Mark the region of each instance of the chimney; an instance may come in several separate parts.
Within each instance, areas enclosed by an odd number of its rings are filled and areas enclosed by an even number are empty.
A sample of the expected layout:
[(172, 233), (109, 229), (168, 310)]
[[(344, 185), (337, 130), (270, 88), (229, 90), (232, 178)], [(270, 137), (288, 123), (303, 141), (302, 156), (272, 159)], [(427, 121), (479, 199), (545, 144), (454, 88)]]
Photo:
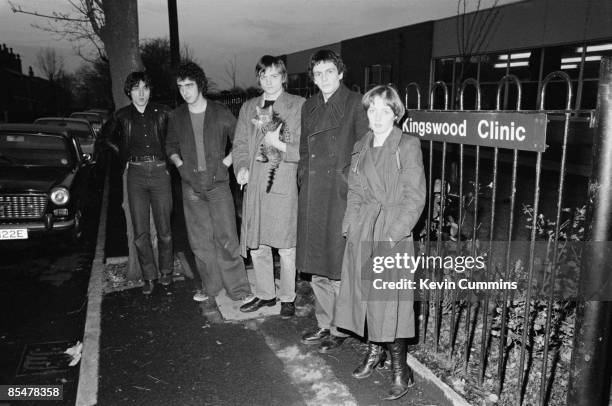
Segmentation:
[(21, 75), (22, 71), (22, 62), (19, 54), (17, 54), (16, 57), (16, 69)]
[(2, 45), (0, 48), (0, 67), (7, 67), (8, 64), (7, 63), (9, 59), (8, 53), (6, 48), (6, 44), (2, 44)]
[(13, 48), (9, 48), (9, 54), (8, 67), (13, 70), (16, 70), (16, 56), (13, 52)]
[(28, 74), (30, 77), (34, 77), (34, 73), (32, 67), (30, 66), (29, 65)]

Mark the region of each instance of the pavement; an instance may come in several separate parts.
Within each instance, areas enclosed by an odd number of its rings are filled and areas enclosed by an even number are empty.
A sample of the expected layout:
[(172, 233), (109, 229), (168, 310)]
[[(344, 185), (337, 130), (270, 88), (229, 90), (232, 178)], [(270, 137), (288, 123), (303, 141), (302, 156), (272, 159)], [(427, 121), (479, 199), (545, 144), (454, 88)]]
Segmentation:
[(424, 388), (419, 382), (401, 399), (390, 403), (381, 400), (391, 384), (391, 371), (387, 368), (376, 371), (369, 379), (355, 380), (350, 373), (362, 360), (366, 345), (356, 337), (351, 337), (333, 354), (319, 354), (316, 347), (300, 344), (301, 335), (316, 326), (313, 309), (313, 297), (308, 282), (299, 278), (297, 283), (296, 316), (285, 321), (278, 316), (278, 306), (268, 309), (263, 313), (246, 315), (238, 311), (239, 304), (223, 296), (198, 303), (191, 299), (200, 282), (180, 274), (181, 267), (177, 266), (174, 283), (168, 288), (158, 285), (151, 296), (141, 294), (138, 281), (121, 280), (127, 268), (123, 261), (108, 257), (108, 251), (120, 257), (127, 254), (127, 247), (122, 253), (120, 245), (124, 231), (119, 220), (117, 185), (110, 184), (106, 190), (101, 223), (89, 290), (89, 301), (77, 405), (367, 405), (388, 404), (424, 406), (450, 404)]
[[(299, 341), (301, 334), (316, 325), (308, 306), (301, 306), (297, 316), (286, 321), (276, 316), (261, 317), (241, 322), (233, 322), (213, 316), (215, 305), (209, 302), (197, 303), (192, 300), (193, 286), (186, 280), (175, 282), (171, 288), (158, 288), (150, 298), (140, 294), (140, 289), (128, 289), (107, 294), (102, 301), (98, 401), (100, 405), (332, 405), (362, 405), (382, 404), (381, 398), (390, 384), (391, 371), (379, 370), (368, 379), (359, 382), (350, 376), (351, 371), (361, 360), (365, 346), (355, 338), (348, 339), (340, 350), (329, 355), (319, 354), (316, 347), (302, 345)], [(394, 403), (400, 405), (440, 405), (417, 385), (403, 398)]]

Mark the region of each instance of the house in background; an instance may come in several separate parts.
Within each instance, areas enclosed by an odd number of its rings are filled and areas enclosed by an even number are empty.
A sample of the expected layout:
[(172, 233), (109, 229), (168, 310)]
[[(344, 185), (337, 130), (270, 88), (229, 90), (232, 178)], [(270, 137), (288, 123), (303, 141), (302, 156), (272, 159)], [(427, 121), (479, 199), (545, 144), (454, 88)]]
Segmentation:
[(21, 60), (19, 55), (14, 53), (13, 48), (7, 48), (5, 43), (0, 48), (0, 93), (0, 122), (31, 122), (36, 118), (45, 115), (62, 116), (66, 114), (69, 107), (70, 97), (68, 93), (58, 85), (47, 80), (35, 76), (30, 66), (27, 74), (23, 73)]

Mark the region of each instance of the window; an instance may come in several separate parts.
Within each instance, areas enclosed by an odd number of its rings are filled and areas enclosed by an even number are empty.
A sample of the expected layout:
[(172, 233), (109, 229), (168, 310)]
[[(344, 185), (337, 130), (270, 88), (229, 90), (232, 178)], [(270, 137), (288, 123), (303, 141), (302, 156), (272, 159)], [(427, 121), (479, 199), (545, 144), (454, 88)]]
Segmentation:
[(365, 91), (369, 90), (377, 85), (388, 84), (392, 82), (391, 69), (391, 65), (370, 65), (365, 68), (365, 76), (364, 87)]
[(453, 79), (453, 74), (454, 58), (443, 58), (435, 61), (435, 80), (437, 81), (441, 80), (448, 84), (452, 83)]
[(585, 47), (577, 47), (576, 49), (577, 53), (582, 54), (584, 48), (584, 53), (585, 59), (583, 75), (583, 79), (598, 79), (599, 75), (600, 61), (602, 56), (612, 56), (612, 42), (603, 43), (588, 45)]
[[(481, 89), (481, 109), (496, 109), (496, 96), (499, 80), (507, 74), (517, 75), (521, 83), (522, 91), (521, 108), (525, 110), (539, 109), (539, 99), (541, 82), (550, 72), (563, 71), (570, 77), (573, 94), (571, 104), (572, 108), (587, 109), (594, 109), (596, 105), (599, 72), (602, 56), (612, 56), (612, 39), (589, 44), (571, 44), (541, 48), (510, 50), (471, 57), (467, 63), (458, 57), (445, 57), (434, 60), (434, 81), (442, 81), (448, 85), (450, 108), (459, 108), (458, 90), (459, 81), (469, 77), (478, 78)], [(567, 93), (565, 83), (559, 79), (555, 79), (547, 85), (545, 109), (565, 109)], [(508, 95), (501, 94), (501, 109), (515, 109), (517, 102), (516, 86), (512, 82), (508, 89)], [(475, 105), (474, 90), (467, 90), (464, 94), (464, 107), (471, 110)], [(443, 91), (437, 90), (435, 96), (435, 106), (440, 109), (443, 105)]]
[(581, 54), (576, 52), (576, 45), (563, 45), (565, 46), (549, 47), (544, 50), (543, 67), (543, 78), (550, 73), (556, 71), (561, 70), (568, 74), (572, 80), (577, 80), (580, 72), (581, 58)]
[(495, 53), (489, 54), (481, 55), (480, 60), (480, 67), (479, 80), (481, 84), (494, 83), (496, 84), (503, 76), (507, 74), (509, 60), (504, 58), (509, 54), (501, 53), (503, 54)]
[(309, 75), (306, 71), (302, 73), (290, 74), (288, 80), (288, 88), (289, 92), (298, 95), (305, 97), (308, 97), (315, 93), (315, 87), (314, 83), (310, 79)]

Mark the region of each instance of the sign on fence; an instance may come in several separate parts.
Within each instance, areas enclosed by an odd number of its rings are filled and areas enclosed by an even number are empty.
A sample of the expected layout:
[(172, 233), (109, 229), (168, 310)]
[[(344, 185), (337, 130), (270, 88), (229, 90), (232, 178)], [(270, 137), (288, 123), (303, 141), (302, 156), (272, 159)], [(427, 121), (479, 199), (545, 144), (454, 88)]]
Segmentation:
[(547, 114), (540, 112), (500, 112), (464, 111), (424, 111), (408, 110), (406, 119), (402, 128), (404, 132), (416, 134), (427, 140), (522, 150), (528, 151), (545, 152), (546, 146)]

